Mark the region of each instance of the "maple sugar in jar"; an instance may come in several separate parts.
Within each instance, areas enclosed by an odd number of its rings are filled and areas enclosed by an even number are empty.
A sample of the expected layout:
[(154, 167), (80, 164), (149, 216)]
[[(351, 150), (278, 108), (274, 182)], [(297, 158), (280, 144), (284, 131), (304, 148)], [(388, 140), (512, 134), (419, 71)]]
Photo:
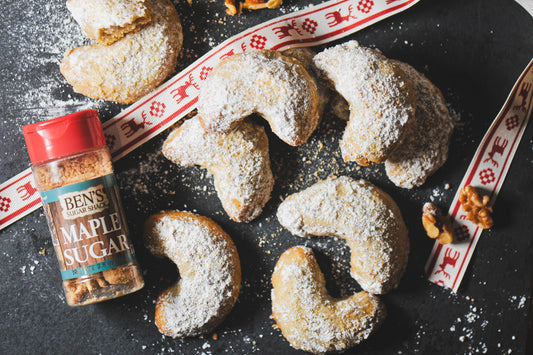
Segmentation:
[(134, 292), (142, 288), (144, 284), (132, 244), (129, 238), (126, 222), (120, 201), (111, 159), (98, 114), (97, 110), (87, 110), (43, 122), (23, 126), (23, 131), (32, 165), (33, 176), (40, 193), (60, 268), (66, 298), (69, 305), (76, 306), (94, 303)]

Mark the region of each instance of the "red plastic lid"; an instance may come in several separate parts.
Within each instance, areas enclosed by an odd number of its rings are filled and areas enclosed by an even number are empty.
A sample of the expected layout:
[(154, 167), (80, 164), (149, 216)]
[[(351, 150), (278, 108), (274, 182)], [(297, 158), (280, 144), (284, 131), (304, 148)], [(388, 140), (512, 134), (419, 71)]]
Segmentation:
[(32, 163), (42, 162), (77, 153), (85, 150), (102, 146), (106, 144), (104, 133), (102, 127), (97, 110), (89, 109), (53, 119), (41, 122), (23, 126), (23, 131), (30, 159)]

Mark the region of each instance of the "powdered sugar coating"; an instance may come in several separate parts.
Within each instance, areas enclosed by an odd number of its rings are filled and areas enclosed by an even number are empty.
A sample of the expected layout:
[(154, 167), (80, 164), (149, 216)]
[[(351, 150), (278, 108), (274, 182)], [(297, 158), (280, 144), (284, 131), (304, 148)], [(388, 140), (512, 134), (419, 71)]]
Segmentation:
[(349, 297), (341, 299), (334, 299), (327, 293), (324, 277), (310, 248), (299, 246), (290, 249), (283, 253), (275, 267), (272, 279), (272, 315), (284, 336), (294, 348), (315, 353), (338, 352), (345, 350), (358, 344), (369, 337), (381, 324), (385, 317), (385, 307), (378, 298), (363, 291)]
[(174, 71), (177, 64), (177, 57), (181, 49), (183, 40), (181, 24), (177, 13), (172, 3), (168, 0), (149, 0), (153, 9), (152, 20), (149, 25), (134, 33), (127, 34), (124, 38), (108, 46), (97, 44), (72, 49), (66, 52), (60, 66), (61, 72), (68, 82), (73, 86), (75, 91), (93, 98), (124, 103), (131, 103), (154, 90), (166, 77)]
[(174, 163), (185, 166), (199, 165), (207, 169), (214, 177), (215, 186), (219, 197), (225, 210), (232, 219), (238, 222), (249, 222), (258, 216), (269, 199), (274, 185), (274, 179), (271, 171), (268, 144), (268, 139), (263, 127), (244, 120), (235, 130), (225, 133), (205, 133), (196, 115), (170, 134), (163, 146), (163, 154)]
[(439, 89), (434, 85), (422, 74), (408, 64), (398, 61), (392, 62), (402, 69), (413, 83), (417, 105), (415, 117), (408, 125), (408, 129), (404, 139), (394, 151), (390, 154), (385, 163), (386, 173), (390, 180), (398, 186), (404, 188), (411, 188), (422, 185), (428, 177), (444, 164), (447, 158), (450, 139), (454, 127), (453, 120), (446, 106), (446, 103)]
[(198, 104), (198, 112), (202, 123), (205, 129), (210, 132), (226, 132), (232, 129), (245, 117), (253, 113), (258, 113), (268, 121), (273, 132), (286, 143), (292, 145), (299, 145), (304, 143), (312, 134), (318, 123), (318, 97), (316, 84), (299, 61), (275, 51), (268, 50), (252, 51), (232, 55), (217, 65), (202, 84), (199, 95)]
[(298, 193), (289, 196), (278, 208), (277, 217), (280, 223), (292, 233), (300, 237), (319, 236), (334, 236), (345, 239), (351, 251), (351, 274), (365, 291), (376, 294), (384, 294), (397, 286), (406, 268), (409, 250), (409, 241), (406, 227), (398, 207), (389, 195), (365, 180), (355, 180), (347, 176), (327, 178)]
[(383, 162), (400, 141), (405, 133), (407, 122), (415, 116), (415, 104), (413, 88), (411, 83), (401, 69), (394, 65), (378, 51), (360, 46), (356, 41), (350, 41), (345, 43), (329, 48), (317, 54), (314, 58), (315, 65), (321, 69), (337, 90), (348, 102), (350, 106), (350, 118), (340, 143), (342, 154), (345, 161), (355, 161), (363, 165)]
[(147, 0), (67, 0), (67, 7), (76, 21), (89, 38), (104, 44), (108, 45), (123, 37), (127, 33), (139, 29), (139, 27), (149, 22), (151, 18), (152, 10)]
[(144, 239), (146, 247), (156, 256), (169, 258), (177, 265), (181, 279), (173, 286), (162, 293), (157, 300), (155, 321), (161, 333), (173, 337), (189, 337), (207, 333), (214, 329), (231, 310), (237, 299), (240, 289), (241, 274), (238, 253), (230, 237), (214, 222), (208, 218), (186, 212), (170, 211), (151, 216), (146, 223)]
[(327, 103), (328, 103), (330, 96), (329, 89), (326, 82), (325, 82), (319, 78), (320, 72), (316, 67), (313, 61), (313, 59), (316, 54), (314, 51), (309, 48), (305, 47), (299, 48), (293, 48), (286, 50), (282, 52), (283, 55), (292, 57), (298, 60), (302, 64), (309, 74), (313, 79), (317, 87), (318, 99), (318, 109), (319, 119), (320, 119)]

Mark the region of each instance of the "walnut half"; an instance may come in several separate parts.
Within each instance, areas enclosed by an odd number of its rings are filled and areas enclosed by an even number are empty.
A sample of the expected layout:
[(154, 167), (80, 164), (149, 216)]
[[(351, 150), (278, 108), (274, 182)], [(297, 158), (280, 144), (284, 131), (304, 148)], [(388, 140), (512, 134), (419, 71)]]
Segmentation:
[(440, 210), (437, 206), (432, 203), (426, 203), (423, 207), (422, 223), (426, 232), (429, 237), (435, 239), (439, 238), (439, 243), (443, 244), (447, 244), (453, 242), (453, 238), (450, 218), (447, 216), (443, 216)]
[(493, 226), (493, 221), (491, 214), (493, 211), (492, 207), (488, 205), (489, 201), (489, 197), (487, 196), (480, 197), (477, 190), (473, 186), (469, 185), (460, 190), (459, 195), (459, 200), (462, 206), (463, 211), (467, 212), (466, 218), (476, 224), (483, 229), (487, 229)]

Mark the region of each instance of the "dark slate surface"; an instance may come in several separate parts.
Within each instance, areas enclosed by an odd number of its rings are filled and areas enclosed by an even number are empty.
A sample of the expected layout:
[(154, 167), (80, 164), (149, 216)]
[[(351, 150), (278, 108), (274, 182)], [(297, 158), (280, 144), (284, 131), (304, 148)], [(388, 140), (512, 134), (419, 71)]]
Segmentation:
[[(115, 164), (122, 195), (139, 258), (145, 273), (146, 287), (138, 293), (100, 304), (77, 308), (67, 306), (62, 293), (57, 262), (41, 209), (0, 232), (0, 354), (34, 353), (175, 353), (194, 354), (243, 353), (294, 353), (270, 319), (270, 274), (279, 255), (290, 246), (301, 244), (312, 246), (326, 275), (330, 292), (337, 297), (351, 294), (360, 288), (348, 275), (348, 252), (343, 243), (329, 238), (299, 239), (281, 228), (274, 215), (281, 198), (333, 173), (367, 178), (391, 194), (401, 208), (410, 231), (411, 253), (408, 268), (399, 289), (382, 297), (390, 314), (381, 330), (351, 352), (361, 354), (451, 354), (460, 353), (521, 354), (527, 352), (528, 324), (532, 278), (531, 265), (533, 129), (527, 129), (495, 207), (495, 227), (483, 233), (458, 295), (425, 281), (423, 268), (433, 243), (423, 232), (419, 220), (422, 203), (431, 200), (444, 207), (448, 206), (481, 138), (503, 104), (514, 82), (533, 55), (533, 19), (512, 0), (441, 1), (423, 0), (412, 8), (349, 37), (380, 49), (389, 57), (406, 61), (423, 72), (440, 87), (459, 120), (452, 139), (450, 156), (445, 166), (422, 187), (410, 191), (397, 188), (385, 178), (383, 166), (359, 169), (353, 164), (342, 164), (337, 143), (344, 124), (328, 113), (309, 143), (300, 148), (290, 148), (270, 134), (272, 167), (277, 179), (273, 196), (261, 217), (248, 225), (231, 222), (221, 208), (209, 176), (199, 168), (186, 169), (172, 165), (158, 153), (164, 133)], [(0, 40), (0, 160), (0, 182), (29, 167), (21, 126), (87, 108), (98, 108), (104, 122), (120, 111), (124, 106), (88, 99), (72, 91), (59, 72), (58, 64), (65, 49), (87, 43), (62, 1), (3, 1)], [(177, 270), (170, 262), (153, 258), (141, 242), (142, 223), (151, 213), (168, 208), (193, 211), (212, 217), (232, 236), (240, 254), (243, 271), (243, 285), (239, 301), (225, 322), (216, 330), (217, 338), (171, 339), (160, 334), (153, 323), (155, 299), (162, 290), (177, 279)], [(175, 3), (181, 15), (185, 34), (184, 50), (178, 70), (185, 67), (216, 44), (250, 26), (306, 6), (309, 1), (286, 0), (281, 9), (248, 13), (234, 19), (224, 14), (222, 1), (193, 0), (192, 8), (184, 1)]]

